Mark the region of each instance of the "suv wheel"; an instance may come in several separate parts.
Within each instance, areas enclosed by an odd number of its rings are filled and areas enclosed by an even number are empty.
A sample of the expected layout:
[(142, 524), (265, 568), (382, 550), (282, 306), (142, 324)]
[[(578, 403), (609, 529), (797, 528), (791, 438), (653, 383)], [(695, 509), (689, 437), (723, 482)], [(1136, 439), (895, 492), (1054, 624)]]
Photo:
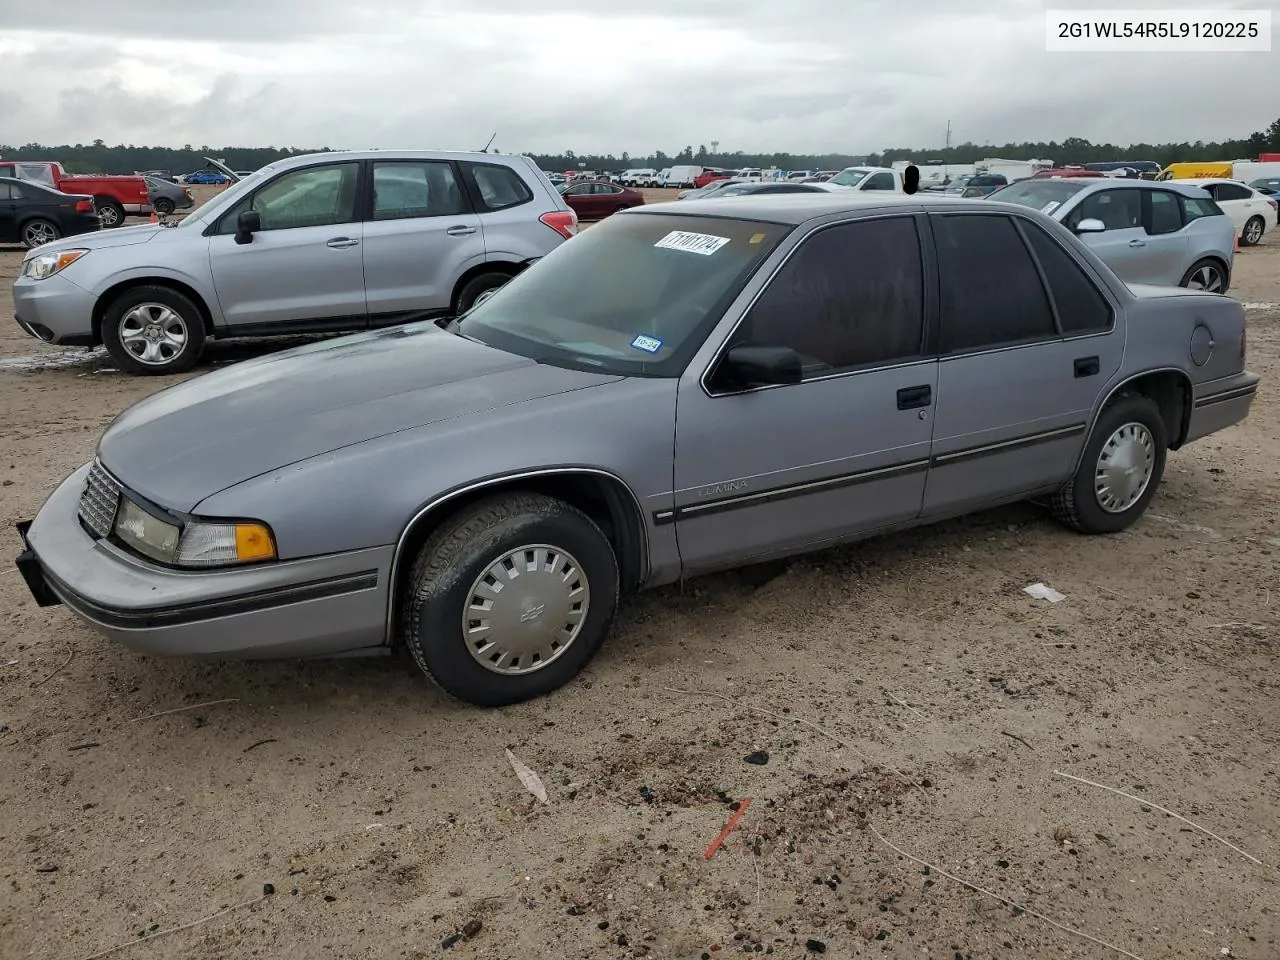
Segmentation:
[(516, 703), (551, 692), (573, 679), (598, 651), (615, 615), (619, 591), (618, 562), (606, 537), (590, 518), (567, 503), (542, 495), (515, 493), (496, 495), (467, 508), (437, 529), (422, 548), (412, 569), (401, 612), (405, 642), (421, 669), (449, 695), (477, 706), (494, 707)]
[(1098, 418), (1074, 476), (1052, 499), (1052, 510), (1057, 520), (1083, 533), (1115, 533), (1127, 528), (1144, 513), (1162, 478), (1167, 452), (1167, 437), (1164, 419), (1156, 403), (1143, 395), (1123, 395), (1106, 407)]
[(136, 374), (160, 375), (184, 372), (194, 366), (203, 350), (205, 331), (202, 314), (190, 299), (174, 289), (160, 286), (141, 286), (126, 290), (107, 307), (102, 322), (102, 339), (106, 349), (124, 371)]
[(479, 275), (468, 281), (459, 291), (456, 298), (455, 315), (461, 315), (486, 298), (511, 279), (510, 275), (504, 272), (490, 271)]

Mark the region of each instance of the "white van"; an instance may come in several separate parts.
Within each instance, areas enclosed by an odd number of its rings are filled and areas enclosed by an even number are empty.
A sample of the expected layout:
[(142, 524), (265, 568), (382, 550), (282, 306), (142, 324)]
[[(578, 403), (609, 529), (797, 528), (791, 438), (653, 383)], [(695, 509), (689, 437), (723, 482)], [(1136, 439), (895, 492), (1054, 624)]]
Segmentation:
[(703, 173), (705, 169), (702, 165), (678, 165), (673, 167), (668, 171), (663, 186), (679, 188), (690, 188), (694, 186), (695, 179)]
[(629, 187), (645, 186), (657, 177), (657, 172), (651, 168), (634, 168), (623, 171), (618, 180), (621, 185)]

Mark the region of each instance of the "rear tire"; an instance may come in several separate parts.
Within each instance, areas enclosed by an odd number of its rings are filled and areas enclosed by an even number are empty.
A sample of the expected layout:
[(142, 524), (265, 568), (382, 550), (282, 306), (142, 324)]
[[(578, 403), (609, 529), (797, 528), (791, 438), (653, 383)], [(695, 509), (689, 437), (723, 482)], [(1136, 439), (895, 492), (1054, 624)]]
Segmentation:
[(34, 218), (23, 224), (20, 233), (20, 240), (26, 248), (30, 249), (61, 238), (62, 232), (56, 223), (42, 218)]
[(1155, 402), (1143, 395), (1127, 394), (1115, 399), (1103, 410), (1095, 424), (1076, 471), (1071, 480), (1052, 497), (1051, 506), (1055, 519), (1067, 526), (1086, 534), (1117, 533), (1127, 528), (1141, 517), (1157, 490), (1165, 468), (1168, 440), (1164, 418)]
[(175, 209), (175, 204), (171, 199), (165, 198), (159, 198), (153, 203), (153, 208), (156, 214), (160, 216), (167, 216), (173, 213)]
[(572, 680), (598, 652), (615, 614), (619, 592), (619, 565), (607, 538), (590, 518), (570, 505), (544, 495), (509, 493), (486, 498), (445, 521), (428, 539), (415, 560), (400, 607), (404, 641), (420, 668), (450, 696), (475, 706), (503, 707), (547, 694)]
[(169, 287), (148, 285), (128, 289), (113, 300), (104, 313), (101, 332), (104, 346), (119, 366), (128, 373), (144, 375), (169, 375), (187, 371), (195, 365), (202, 352), (206, 337), (203, 317), (198, 307), (185, 295)]
[(1220, 262), (1211, 258), (1205, 258), (1195, 262), (1180, 281), (1179, 286), (1203, 290), (1207, 292), (1225, 294), (1229, 287), (1229, 279), (1225, 270)]
[(454, 313), (460, 316), (469, 310), (487, 294), (492, 293), (511, 279), (511, 275), (500, 271), (491, 271), (480, 274), (468, 281), (458, 292), (456, 298)]
[(121, 204), (113, 199), (106, 197), (95, 197), (95, 204), (102, 226), (107, 229), (116, 228), (122, 226), (125, 220), (125, 212)]
[(1240, 242), (1241, 246), (1253, 246), (1259, 243), (1265, 231), (1265, 222), (1261, 216), (1254, 216), (1247, 221), (1241, 233)]

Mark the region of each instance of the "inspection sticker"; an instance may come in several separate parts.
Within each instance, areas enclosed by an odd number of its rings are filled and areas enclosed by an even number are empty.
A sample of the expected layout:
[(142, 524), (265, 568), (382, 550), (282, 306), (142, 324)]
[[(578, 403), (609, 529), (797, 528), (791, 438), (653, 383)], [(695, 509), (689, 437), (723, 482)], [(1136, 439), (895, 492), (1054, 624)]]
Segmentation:
[(683, 231), (672, 231), (655, 243), (654, 247), (678, 250), (708, 256), (713, 254), (722, 247), (730, 242), (730, 238)]
[(1061, 204), (1057, 201), (1051, 201), (1041, 208), (1041, 212), (1045, 214), (1050, 214)]
[(663, 341), (657, 338), (641, 334), (636, 336), (630, 344), (631, 347), (651, 353), (657, 353), (663, 345)]

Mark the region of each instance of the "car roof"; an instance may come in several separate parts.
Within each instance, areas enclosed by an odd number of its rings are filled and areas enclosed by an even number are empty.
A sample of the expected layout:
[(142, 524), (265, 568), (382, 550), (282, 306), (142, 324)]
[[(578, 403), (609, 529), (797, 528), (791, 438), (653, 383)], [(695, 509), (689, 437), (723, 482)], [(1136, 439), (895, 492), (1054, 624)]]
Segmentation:
[(278, 160), (268, 165), (271, 169), (276, 170), (323, 161), (379, 159), (427, 160), (438, 159), (468, 160), (478, 162), (507, 162), (524, 160), (520, 155), (491, 153), (474, 151), (426, 150), (347, 150), (295, 155)]
[(943, 195), (921, 193), (910, 195), (874, 191), (875, 196), (853, 190), (839, 193), (828, 191), (758, 195), (752, 194), (716, 199), (686, 200), (673, 207), (666, 203), (652, 204), (627, 211), (627, 215), (689, 215), (753, 220), (790, 225), (796, 225), (827, 216), (845, 213), (928, 208), (940, 211), (951, 210), (962, 211), (980, 209), (1017, 211), (1024, 214), (1029, 210), (1025, 206), (970, 199), (949, 198)]
[(1214, 185), (1227, 183), (1247, 187), (1250, 185), (1246, 182), (1229, 178), (1180, 178), (1162, 182), (1167, 183), (1173, 183), (1193, 186), (1207, 184)]
[[(1064, 177), (1060, 179), (1082, 184), (1078, 195), (1110, 189), (1155, 190), (1170, 190), (1192, 198), (1200, 196), (1195, 192), (1201, 188), (1197, 185), (1203, 181), (1181, 181), (1177, 180), (1155, 181), (1108, 177), (1096, 178)], [(1054, 178), (1028, 178), (1044, 182)]]

